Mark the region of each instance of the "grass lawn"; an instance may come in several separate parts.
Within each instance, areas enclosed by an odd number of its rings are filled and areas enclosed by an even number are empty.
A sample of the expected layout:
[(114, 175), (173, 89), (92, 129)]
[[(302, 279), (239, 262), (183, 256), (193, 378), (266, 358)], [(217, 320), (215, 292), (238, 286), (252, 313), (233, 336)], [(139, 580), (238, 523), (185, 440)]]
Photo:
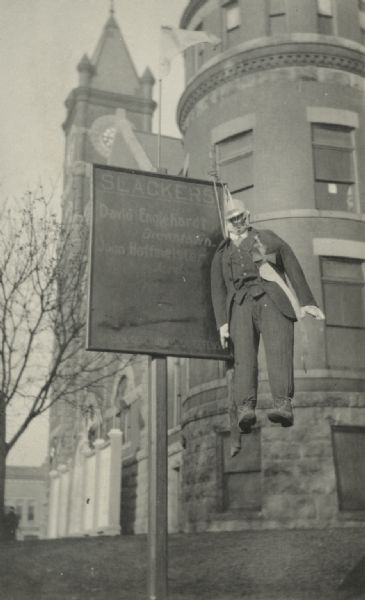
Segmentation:
[[(305, 530), (187, 534), (169, 536), (169, 600), (287, 600), (365, 600), (365, 528), (347, 529)], [(0, 545), (0, 600), (147, 600), (147, 536), (122, 536), (111, 538), (91, 538), (17, 542)]]

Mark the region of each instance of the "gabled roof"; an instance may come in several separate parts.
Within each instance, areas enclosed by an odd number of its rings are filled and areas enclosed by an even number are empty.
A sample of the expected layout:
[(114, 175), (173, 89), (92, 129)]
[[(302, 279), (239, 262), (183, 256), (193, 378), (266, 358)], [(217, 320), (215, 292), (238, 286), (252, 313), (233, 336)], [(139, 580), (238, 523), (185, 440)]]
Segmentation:
[[(184, 162), (184, 151), (182, 139), (168, 136), (161, 136), (161, 166), (167, 169), (168, 174), (173, 175), (178, 175), (182, 169)], [(135, 134), (145, 151), (152, 164), (156, 164), (157, 152), (157, 134), (146, 132), (136, 131)]]
[(101, 36), (91, 59), (91, 63), (95, 69), (95, 74), (92, 78), (91, 83), (91, 87), (105, 91), (134, 95), (138, 92), (139, 84), (139, 78), (127, 47), (125, 43), (120, 29), (114, 17), (113, 13), (111, 13), (105, 25)]

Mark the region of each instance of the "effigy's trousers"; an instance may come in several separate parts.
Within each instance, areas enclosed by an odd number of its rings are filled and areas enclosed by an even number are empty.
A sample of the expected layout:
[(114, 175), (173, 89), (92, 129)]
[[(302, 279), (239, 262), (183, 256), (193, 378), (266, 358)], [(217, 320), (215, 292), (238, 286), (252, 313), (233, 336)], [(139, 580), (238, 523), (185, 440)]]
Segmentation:
[(294, 338), (294, 323), (280, 312), (267, 294), (255, 299), (247, 295), (241, 305), (233, 303), (230, 326), (230, 336), (233, 343), (234, 357), (234, 374), (233, 387), (234, 401), (238, 407), (250, 402), (254, 408), (256, 404), (258, 381), (258, 353), (260, 338), (262, 336), (265, 352), (270, 387), (275, 405), (288, 398), (292, 400), (294, 393), (293, 360)]

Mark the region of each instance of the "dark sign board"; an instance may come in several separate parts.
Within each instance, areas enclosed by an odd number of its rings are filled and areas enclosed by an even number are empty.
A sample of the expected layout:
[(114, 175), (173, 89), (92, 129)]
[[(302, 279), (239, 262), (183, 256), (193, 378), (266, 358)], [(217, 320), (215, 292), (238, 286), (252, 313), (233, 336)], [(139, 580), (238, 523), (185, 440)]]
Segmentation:
[(91, 244), (88, 338), (87, 349), (118, 352), (225, 359), (228, 354), (221, 348), (214, 318), (210, 294), (210, 265), (216, 248), (222, 238), (217, 203), (212, 182), (147, 172), (93, 165), (93, 212)]

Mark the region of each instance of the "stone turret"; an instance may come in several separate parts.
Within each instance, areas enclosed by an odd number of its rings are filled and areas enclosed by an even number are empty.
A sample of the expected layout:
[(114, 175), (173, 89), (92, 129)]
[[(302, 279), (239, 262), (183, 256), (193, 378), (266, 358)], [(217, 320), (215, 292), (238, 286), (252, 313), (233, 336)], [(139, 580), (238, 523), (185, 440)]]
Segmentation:
[(365, 472), (365, 461), (354, 449), (365, 437), (365, 399), (364, 394), (365, 314), (361, 299), (364, 292), (365, 237), (363, 211), (365, 206), (365, 92), (364, 3), (353, 0), (253, 0), (222, 2), (191, 0), (185, 10), (179, 26), (190, 30), (202, 29), (221, 37), (220, 47), (214, 50), (208, 45), (185, 52), (186, 86), (178, 105), (177, 118), (184, 137), (185, 151), (190, 154), (190, 176), (204, 179), (209, 171), (212, 148), (222, 181), (227, 182), (232, 193), (246, 203), (257, 229), (272, 229), (292, 246), (302, 265), (318, 303), (327, 315), (326, 324), (307, 319), (296, 327), (294, 427), (287, 432), (268, 423), (267, 414), (271, 400), (264, 354), (260, 353), (259, 424), (253, 435), (242, 437), (243, 450), (233, 460), (230, 456), (226, 382), (218, 366), (206, 361), (190, 360), (188, 390), (182, 404), (182, 431), (186, 445), (184, 453), (183, 488), (187, 529), (215, 529), (275, 526), (314, 526), (351, 524), (355, 511), (365, 511), (365, 497), (358, 484), (358, 477)]

